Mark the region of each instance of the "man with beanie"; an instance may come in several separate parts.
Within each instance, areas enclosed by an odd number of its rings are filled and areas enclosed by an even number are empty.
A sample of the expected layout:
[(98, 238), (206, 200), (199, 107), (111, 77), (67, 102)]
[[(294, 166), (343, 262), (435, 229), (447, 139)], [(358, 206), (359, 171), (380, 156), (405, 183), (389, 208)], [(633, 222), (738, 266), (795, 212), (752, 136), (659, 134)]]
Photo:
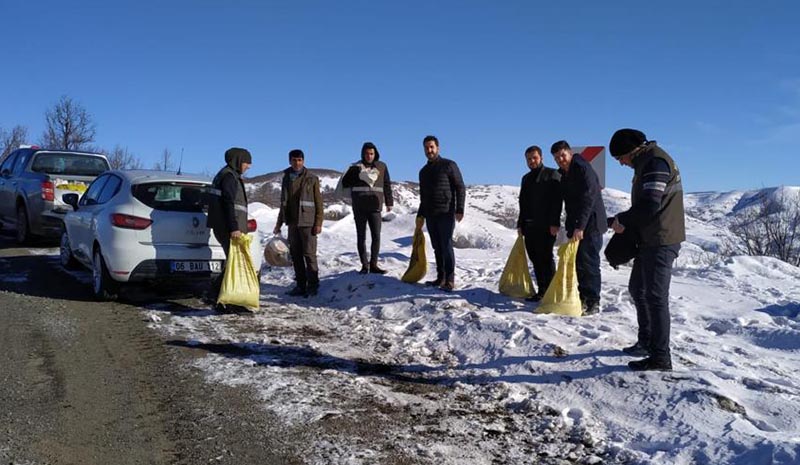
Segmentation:
[[(385, 274), (386, 270), (379, 268), (378, 263), (382, 217), (381, 212), (384, 202), (388, 212), (392, 209), (393, 201), (390, 176), (386, 164), (380, 160), (380, 155), (375, 145), (371, 142), (365, 142), (362, 147), (360, 160), (352, 165), (342, 177), (342, 186), (351, 190), (351, 197), (357, 236), (357, 249), (362, 267), (359, 272), (363, 274), (370, 273)], [(365, 242), (367, 225), (369, 225), (371, 236), (371, 246), (369, 259), (367, 258)]]
[[(216, 239), (221, 244), (227, 260), (230, 249), (231, 239), (247, 233), (247, 198), (242, 176), (250, 167), (252, 163), (251, 154), (246, 149), (234, 147), (225, 151), (225, 160), (226, 164), (216, 175), (213, 180), (208, 210), (207, 227), (211, 228)], [(212, 299), (216, 302), (222, 282), (222, 276), (212, 282)], [(217, 311), (225, 311), (224, 305), (217, 304)]]
[(604, 204), (598, 177), (590, 164), (579, 155), (574, 156), (571, 147), (564, 139), (551, 145), (551, 153), (560, 169), (562, 193), (566, 214), (565, 227), (568, 237), (573, 241), (579, 241), (576, 262), (576, 271), (581, 304), (585, 315), (599, 313), (600, 305), (601, 275), (600, 266), (600, 252), (603, 243), (602, 235), (608, 229)]
[(318, 294), (319, 282), (319, 274), (317, 262), (317, 237), (321, 231), (323, 219), (323, 206), (319, 178), (304, 167), (304, 153), (297, 148), (289, 152), (290, 167), (283, 171), (279, 215), (273, 232), (279, 235), (283, 224), (288, 224), (288, 238), (295, 275), (296, 286), (287, 293), (291, 296), (312, 296)]
[(526, 250), (534, 268), (538, 291), (525, 300), (534, 302), (541, 301), (555, 273), (555, 266), (553, 248), (560, 225), (560, 220), (563, 204), (560, 191), (560, 175), (557, 170), (543, 166), (541, 148), (535, 145), (527, 148), (524, 155), (530, 171), (523, 176), (519, 195), (519, 214), (517, 222), (517, 233), (524, 236)]
[(648, 141), (644, 133), (638, 130), (626, 128), (614, 132), (609, 145), (610, 152), (621, 164), (635, 169), (631, 194), (631, 208), (617, 215), (611, 226), (615, 233), (622, 233), (628, 229), (633, 230), (639, 243), (629, 282), (629, 289), (636, 308), (639, 329), (636, 343), (622, 350), (629, 355), (648, 357), (627, 364), (633, 371), (654, 370), (668, 371), (672, 369), (669, 341), (670, 334), (669, 293), (672, 266), (679, 253), (680, 245), (685, 239), (685, 223), (681, 177), (677, 166), (672, 158), (653, 141)]
[[(456, 163), (440, 156), (439, 141), (435, 136), (429, 135), (423, 139), (423, 148), (428, 162), (419, 172), (420, 203), (417, 215), (426, 222), (435, 256), (437, 279), (424, 283), (429, 286), (437, 286), (448, 292), (454, 290), (455, 259), (452, 238), (456, 222), (463, 220), (466, 192), (461, 173)], [(416, 223), (421, 227), (423, 220)]]

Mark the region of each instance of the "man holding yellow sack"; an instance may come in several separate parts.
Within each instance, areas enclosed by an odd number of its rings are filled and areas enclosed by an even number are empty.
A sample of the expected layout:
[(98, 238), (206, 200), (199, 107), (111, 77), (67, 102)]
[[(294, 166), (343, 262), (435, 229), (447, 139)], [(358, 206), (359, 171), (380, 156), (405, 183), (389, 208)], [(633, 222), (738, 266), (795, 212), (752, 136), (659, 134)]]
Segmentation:
[(579, 293), (584, 315), (599, 313), (600, 308), (601, 277), (600, 262), (600, 253), (603, 243), (603, 234), (608, 228), (605, 209), (598, 177), (589, 163), (579, 155), (575, 155), (567, 141), (561, 140), (551, 145), (551, 153), (560, 169), (561, 179), (561, 190), (566, 212), (565, 229), (570, 240), (579, 243), (575, 262)]
[[(242, 176), (250, 167), (252, 163), (252, 157), (249, 151), (243, 148), (233, 147), (225, 152), (225, 165), (217, 174), (213, 180), (208, 212), (207, 226), (213, 230), (213, 234), (222, 247), (227, 261), (230, 251), (231, 238), (238, 238), (247, 232), (247, 197)], [(211, 299), (216, 303), (222, 282), (222, 276), (212, 282)], [(224, 305), (217, 303), (215, 309), (222, 312), (227, 310)]]
[(555, 266), (553, 248), (560, 225), (560, 219), (563, 205), (560, 189), (560, 174), (554, 169), (544, 166), (540, 147), (535, 145), (527, 148), (524, 155), (530, 171), (522, 177), (519, 199), (519, 212), (517, 227), (518, 234), (524, 236), (525, 248), (533, 265), (538, 291), (525, 299), (537, 303), (544, 295), (555, 273)]

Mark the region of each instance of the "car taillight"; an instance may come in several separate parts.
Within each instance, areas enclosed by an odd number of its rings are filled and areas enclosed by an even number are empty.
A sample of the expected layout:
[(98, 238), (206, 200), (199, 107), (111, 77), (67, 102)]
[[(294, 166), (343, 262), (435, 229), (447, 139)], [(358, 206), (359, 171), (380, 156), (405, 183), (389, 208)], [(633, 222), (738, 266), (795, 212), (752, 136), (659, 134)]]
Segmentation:
[(43, 181), (41, 184), (41, 195), (43, 200), (50, 201), (54, 201), (54, 184), (50, 181)]
[(140, 230), (148, 228), (152, 224), (152, 220), (145, 218), (122, 214), (112, 214), (111, 219), (112, 225), (122, 228)]
[(257, 221), (254, 219), (249, 219), (247, 222), (247, 229), (248, 233), (256, 232), (257, 228)]

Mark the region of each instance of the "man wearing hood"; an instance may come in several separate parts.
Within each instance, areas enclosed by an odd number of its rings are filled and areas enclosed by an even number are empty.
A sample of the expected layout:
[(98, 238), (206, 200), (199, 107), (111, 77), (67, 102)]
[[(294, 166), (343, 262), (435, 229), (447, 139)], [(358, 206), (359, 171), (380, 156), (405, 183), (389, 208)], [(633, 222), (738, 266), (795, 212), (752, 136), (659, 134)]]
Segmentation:
[[(390, 176), (386, 164), (380, 160), (380, 155), (375, 145), (371, 142), (365, 142), (361, 150), (361, 159), (350, 167), (342, 178), (342, 186), (351, 190), (352, 205), (357, 235), (357, 248), (361, 264), (360, 274), (372, 273), (385, 274), (386, 270), (379, 268), (378, 261), (380, 246), (381, 222), (381, 212), (384, 202), (388, 212), (392, 209), (393, 201)], [(366, 228), (368, 224), (371, 235), (371, 247), (369, 260), (366, 253)]]
[(280, 206), (274, 233), (279, 235), (283, 224), (288, 224), (288, 238), (295, 275), (296, 286), (287, 293), (291, 296), (312, 296), (318, 294), (319, 280), (317, 257), (317, 237), (321, 231), (323, 219), (323, 205), (319, 178), (308, 170), (304, 165), (304, 154), (302, 150), (294, 149), (289, 152), (290, 167), (283, 171)]
[(557, 234), (560, 228), (560, 222), (563, 203), (560, 190), (560, 175), (557, 170), (544, 166), (540, 147), (535, 145), (525, 149), (525, 158), (530, 171), (523, 176), (519, 195), (519, 214), (517, 224), (518, 234), (523, 235), (528, 256), (533, 265), (538, 289), (539, 290), (525, 300), (536, 302), (542, 299), (555, 273), (553, 249)]
[(629, 366), (633, 371), (654, 370), (668, 371), (672, 369), (669, 341), (670, 335), (669, 292), (672, 266), (679, 253), (680, 245), (685, 239), (685, 222), (681, 176), (677, 166), (673, 159), (653, 141), (648, 141), (644, 133), (635, 129), (626, 128), (614, 132), (609, 144), (610, 153), (620, 164), (634, 168), (631, 196), (631, 208), (616, 215), (611, 226), (615, 233), (620, 234), (628, 230), (634, 232), (638, 246), (629, 282), (629, 289), (637, 311), (638, 334), (636, 343), (623, 349), (625, 353), (635, 356), (647, 356), (643, 359), (630, 362)]
[[(212, 228), (213, 234), (222, 247), (227, 258), (229, 254), (231, 239), (247, 233), (247, 198), (242, 176), (250, 167), (252, 163), (252, 158), (250, 152), (244, 148), (232, 147), (225, 152), (225, 160), (226, 164), (215, 176), (212, 183), (213, 191), (209, 202), (207, 227)], [(218, 294), (222, 281), (221, 277), (212, 283), (213, 298), (214, 302)]]

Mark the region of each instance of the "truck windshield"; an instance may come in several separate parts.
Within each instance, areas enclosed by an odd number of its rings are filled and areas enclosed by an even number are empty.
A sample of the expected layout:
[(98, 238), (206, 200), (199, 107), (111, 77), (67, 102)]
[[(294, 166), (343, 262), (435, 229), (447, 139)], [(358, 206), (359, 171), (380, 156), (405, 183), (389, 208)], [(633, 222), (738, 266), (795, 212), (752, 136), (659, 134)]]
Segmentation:
[(109, 165), (103, 157), (87, 155), (66, 153), (50, 152), (36, 154), (31, 167), (31, 171), (51, 174), (85, 176), (96, 176), (109, 169)]

